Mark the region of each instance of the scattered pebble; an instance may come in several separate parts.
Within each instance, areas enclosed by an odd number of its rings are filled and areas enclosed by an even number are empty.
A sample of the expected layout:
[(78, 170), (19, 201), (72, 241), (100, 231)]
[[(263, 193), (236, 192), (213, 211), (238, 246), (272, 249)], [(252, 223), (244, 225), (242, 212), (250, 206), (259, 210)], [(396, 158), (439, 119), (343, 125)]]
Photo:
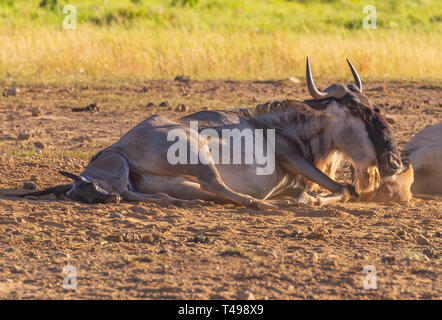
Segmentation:
[(203, 243), (207, 243), (207, 244), (212, 242), (210, 238), (208, 237), (197, 236), (199, 235), (195, 236), (191, 238), (189, 238), (188, 242)]
[(388, 115), (384, 115), (385, 120), (390, 124), (396, 124), (397, 121), (396, 120), (393, 116)]
[(164, 108), (169, 107), (169, 103), (166, 101), (164, 101), (160, 103), (159, 106), (159, 107), (163, 107)]
[(254, 295), (250, 292), (246, 291), (239, 291), (237, 294), (237, 298), (240, 300), (253, 300), (255, 299)]
[(75, 108), (71, 108), (72, 112), (97, 112), (99, 111), (99, 107), (98, 107), (97, 103), (93, 103), (85, 107)]
[(186, 105), (182, 104), (178, 104), (178, 105), (175, 110), (177, 112), (186, 112), (188, 110)]
[(59, 251), (55, 252), (54, 256), (58, 258), (68, 258), (70, 257), (69, 254), (62, 252)]
[(10, 96), (12, 95), (14, 96), (20, 93), (20, 90), (17, 86), (16, 88), (12, 88), (10, 89), (6, 92), (6, 96)]
[(17, 140), (23, 141), (27, 140), (26, 141), (30, 139), (31, 138), (31, 134), (29, 132), (25, 131), (24, 132), (20, 132), (17, 137)]
[(297, 79), (299, 78), (293, 77), (289, 77), (288, 80), (291, 81), (291, 82), (296, 84), (301, 83), (301, 80)]
[(34, 141), (34, 146), (38, 149), (42, 150), (46, 147), (45, 146), (42, 142), (38, 141), (36, 141), (35, 143)]
[(36, 107), (31, 109), (31, 113), (33, 117), (37, 117), (41, 115), (41, 111), (40, 108)]
[(190, 78), (189, 76), (181, 75), (177, 75), (174, 79), (176, 81), (183, 82), (187, 82), (191, 79)]
[(170, 255), (170, 251), (168, 249), (164, 248), (162, 249), (157, 253), (160, 254), (168, 256)]
[(391, 264), (395, 262), (396, 261), (396, 257), (395, 256), (383, 255), (381, 257), (381, 262)]
[(142, 243), (149, 243), (149, 244), (154, 242), (154, 239), (152, 235), (147, 235), (141, 238), (141, 240)]
[(112, 214), (110, 217), (113, 218), (121, 219), (125, 217), (121, 214), (117, 212), (113, 213)]

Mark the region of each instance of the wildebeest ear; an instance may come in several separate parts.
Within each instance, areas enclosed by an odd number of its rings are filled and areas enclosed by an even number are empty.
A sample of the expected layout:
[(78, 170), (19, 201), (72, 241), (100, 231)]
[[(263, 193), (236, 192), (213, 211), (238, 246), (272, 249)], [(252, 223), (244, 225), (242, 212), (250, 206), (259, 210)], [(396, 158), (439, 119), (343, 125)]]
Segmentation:
[(308, 116), (316, 116), (325, 115), (326, 108), (329, 103), (330, 103), (330, 99), (327, 99), (323, 100), (307, 100), (302, 102), (300, 101), (290, 101), (290, 107), (291, 107), (300, 113), (301, 113)]
[(79, 176), (65, 171), (59, 171), (60, 174), (64, 176), (72, 179), (75, 180), (79, 179)]

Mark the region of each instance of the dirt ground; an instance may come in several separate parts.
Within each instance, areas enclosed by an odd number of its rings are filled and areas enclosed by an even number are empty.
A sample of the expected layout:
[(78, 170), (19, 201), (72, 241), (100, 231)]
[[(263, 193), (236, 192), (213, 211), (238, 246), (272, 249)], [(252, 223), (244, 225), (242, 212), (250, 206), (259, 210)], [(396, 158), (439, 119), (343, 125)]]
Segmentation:
[[(256, 211), (231, 205), (209, 204), (192, 208), (164, 207), (147, 203), (132, 203), (88, 205), (48, 196), (42, 199), (19, 199), (0, 196), (0, 299), (7, 299), (259, 299), (441, 299), (442, 200), (413, 199), (406, 204), (350, 203), (307, 209), (291, 205), (272, 211)], [(287, 81), (258, 82), (208, 81), (168, 81), (164, 80), (122, 85), (31, 86), (21, 87), (19, 93), (0, 96), (0, 193), (14, 193), (30, 187), (39, 189), (69, 181), (56, 172), (62, 169), (79, 174), (95, 152), (112, 143), (133, 126), (154, 113), (175, 117), (206, 108), (211, 109), (255, 105), (269, 100), (290, 98), (303, 99), (308, 97), (304, 84)], [(400, 148), (418, 131), (442, 120), (442, 102), (441, 85), (399, 82), (395, 83), (372, 82), (363, 84), (366, 95), (394, 120), (393, 131)], [(363, 289), (363, 268), (369, 264), (376, 268), (377, 289)], [(64, 289), (63, 284), (67, 264), (76, 267), (76, 289)], [(85, 107), (96, 102), (99, 112), (73, 112), (72, 108)]]

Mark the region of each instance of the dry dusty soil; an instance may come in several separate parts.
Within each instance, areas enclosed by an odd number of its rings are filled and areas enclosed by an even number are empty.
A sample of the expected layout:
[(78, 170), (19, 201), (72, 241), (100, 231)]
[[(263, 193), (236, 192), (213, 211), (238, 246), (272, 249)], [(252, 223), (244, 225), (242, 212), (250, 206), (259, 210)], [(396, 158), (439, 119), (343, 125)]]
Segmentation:
[[(297, 207), (296, 203), (271, 211), (256, 211), (231, 205), (209, 203), (190, 208), (167, 207), (146, 203), (127, 203), (103, 205), (82, 204), (49, 196), (42, 199), (23, 199), (0, 196), (0, 299), (211, 299), (440, 299), (442, 295), (441, 274), (442, 200), (413, 199), (406, 204), (348, 203), (310, 209)], [(79, 174), (95, 152), (112, 143), (133, 126), (154, 113), (177, 117), (197, 110), (256, 105), (273, 99), (308, 98), (304, 84), (285, 81), (253, 82), (211, 81), (168, 81), (164, 80), (122, 85), (31, 86), (21, 87), (19, 92), (0, 96), (0, 193), (18, 193), (27, 188), (42, 188), (69, 181), (56, 173), (62, 169)], [(419, 130), (442, 120), (442, 101), (441, 86), (437, 84), (372, 82), (365, 84), (365, 94), (396, 121), (393, 130), (400, 149)], [(363, 289), (363, 268), (369, 264), (376, 268), (377, 289)], [(74, 266), (77, 274), (76, 289), (64, 289), (63, 284), (67, 264)], [(97, 102), (98, 111), (73, 112), (72, 108), (81, 108)]]

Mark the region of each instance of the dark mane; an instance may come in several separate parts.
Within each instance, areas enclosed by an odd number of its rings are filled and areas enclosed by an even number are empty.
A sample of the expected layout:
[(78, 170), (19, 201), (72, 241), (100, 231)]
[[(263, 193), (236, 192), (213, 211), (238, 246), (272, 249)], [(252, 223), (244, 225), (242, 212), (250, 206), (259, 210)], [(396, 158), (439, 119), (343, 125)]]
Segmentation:
[(291, 104), (291, 100), (284, 100), (282, 101), (270, 101), (263, 104), (259, 104), (254, 107), (249, 107), (236, 109), (235, 111), (249, 118), (250, 117), (285, 111), (290, 110), (295, 110)]

